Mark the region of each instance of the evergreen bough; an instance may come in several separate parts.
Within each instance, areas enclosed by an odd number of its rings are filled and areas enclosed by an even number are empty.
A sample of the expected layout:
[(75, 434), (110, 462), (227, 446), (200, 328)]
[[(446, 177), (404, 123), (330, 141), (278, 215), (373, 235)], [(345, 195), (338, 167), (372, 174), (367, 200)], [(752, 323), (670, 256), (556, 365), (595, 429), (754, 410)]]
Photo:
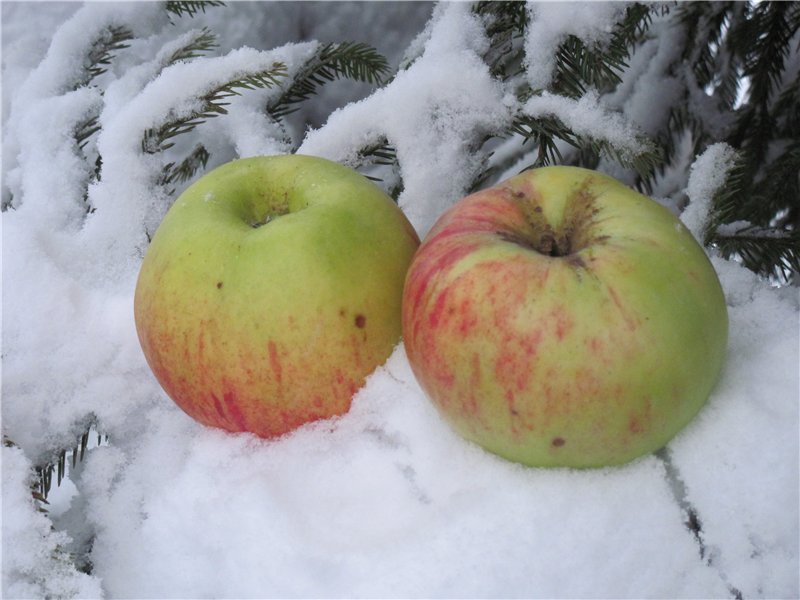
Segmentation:
[[(547, 89), (532, 89), (525, 79), (524, 37), (531, 17), (524, 3), (511, 1), (473, 3), (473, 12), (481, 18), (490, 45), (483, 57), (493, 78), (510, 88), (521, 102), (545, 93), (575, 100), (592, 90), (602, 94), (612, 92), (625, 78), (630, 58), (646, 41), (655, 20), (665, 20), (681, 30), (684, 44), (671, 68), (679, 90), (678, 99), (652, 140), (642, 140), (641, 152), (633, 154), (604, 140), (580, 134), (557, 117), (518, 114), (508, 128), (485, 137), (484, 144), (514, 137), (520, 140), (518, 152), (478, 174), (474, 186), (483, 185), (520, 159), (531, 156), (531, 166), (563, 163), (595, 168), (605, 159), (632, 171), (635, 183), (646, 191), (667, 168), (682, 168), (679, 146), (689, 135), (695, 156), (714, 143), (725, 142), (737, 151), (737, 161), (713, 200), (713, 209), (702, 241), (728, 257), (736, 257), (752, 270), (783, 283), (796, 283), (800, 264), (800, 78), (796, 72), (800, 50), (800, 2), (730, 2), (629, 5), (604, 42), (588, 42), (574, 35), (567, 36), (554, 51), (554, 70)], [(296, 111), (326, 83), (343, 78), (379, 86), (389, 81), (389, 64), (374, 48), (358, 42), (321, 45), (291, 79), (281, 62), (266, 71), (245, 74), (215, 87), (200, 98), (200, 108), (190, 114), (172, 118), (142, 133), (141, 152), (165, 156), (178, 136), (189, 135), (207, 120), (227, 113), (227, 100), (248, 90), (279, 87), (281, 91), (263, 110), (277, 123)], [(125, 26), (112, 26), (91, 43), (73, 89), (94, 85), (134, 36)], [(85, 455), (94, 422), (79, 435), (77, 444), (53, 453), (54, 458), (36, 467), (37, 481), (33, 496), (44, 503), (54, 479), (59, 484), (71, 459), (73, 466)], [(190, 180), (206, 167), (211, 154), (198, 142), (182, 160), (166, 158), (158, 183), (167, 187)], [(386, 165), (399, 174), (398, 156), (385, 136), (360, 149), (357, 166)], [(216, 37), (204, 28), (166, 59), (164, 66), (197, 59), (216, 47)], [(84, 153), (100, 128), (99, 113), (86, 115), (73, 130), (76, 147)], [(192, 16), (224, 3), (220, 1), (167, 2), (164, 7), (173, 17)], [(93, 181), (102, 178), (102, 156), (94, 156)], [(390, 191), (396, 199), (402, 189), (402, 178)]]
[(713, 144), (724, 141), (738, 152), (738, 161), (714, 199), (713, 210), (702, 242), (719, 250), (727, 258), (736, 257), (751, 270), (780, 282), (796, 282), (800, 266), (800, 75), (796, 70), (800, 59), (800, 2), (691, 2), (675, 4), (631, 4), (603, 43), (588, 43), (571, 34), (556, 48), (554, 73), (547, 90), (531, 89), (525, 80), (523, 40), (530, 17), (523, 2), (477, 2), (472, 8), (483, 20), (490, 47), (484, 58), (494, 77), (511, 85), (520, 101), (545, 92), (568, 98), (578, 99), (592, 89), (602, 94), (611, 92), (623, 81), (630, 59), (648, 37), (654, 20), (668, 20), (668, 25), (682, 30), (684, 46), (671, 68), (679, 98), (656, 134), (640, 145), (646, 150), (635, 154), (615, 148), (610, 142), (579, 135), (557, 117), (519, 114), (503, 137), (516, 134), (522, 143), (516, 156), (507, 157), (502, 165), (482, 174), (475, 183), (481, 185), (528, 153), (534, 156), (531, 167), (566, 163), (595, 169), (604, 158), (634, 171), (633, 182), (646, 193), (668, 168), (682, 168), (688, 177), (688, 165), (681, 165), (678, 149), (688, 134), (695, 157)]
[[(198, 98), (198, 108), (188, 114), (170, 115), (159, 125), (143, 131), (140, 143), (142, 154), (168, 156), (168, 151), (174, 147), (178, 137), (189, 135), (209, 119), (227, 114), (230, 99), (251, 90), (280, 87), (282, 91), (263, 111), (278, 123), (319, 92), (320, 87), (331, 81), (345, 79), (376, 85), (382, 84), (389, 71), (387, 60), (368, 44), (349, 42), (321, 45), (291, 79), (284, 64), (276, 61), (268, 70), (241, 74), (235, 78), (217, 85)], [(83, 460), (89, 447), (90, 436), (96, 432), (97, 422), (92, 416), (73, 445), (53, 451), (49, 457), (36, 466), (32, 495), (43, 511), (53, 484), (60, 485), (70, 469)], [(97, 80), (112, 64), (117, 53), (127, 48), (135, 36), (129, 28), (119, 25), (107, 27), (89, 46), (81, 70), (71, 86), (72, 91), (88, 86), (102, 87)], [(99, 119), (101, 106), (74, 125), (72, 136), (77, 150), (92, 167), (84, 197), (88, 212), (94, 212), (88, 201), (88, 185), (102, 179), (103, 159), (92, 146), (92, 141), (101, 128)], [(165, 187), (169, 197), (176, 192), (174, 185), (190, 180), (207, 166), (210, 156), (208, 149), (200, 142), (181, 160), (166, 159), (156, 183)], [(217, 47), (217, 37), (205, 27), (189, 34), (188, 40), (165, 58), (159, 66), (159, 73), (171, 65), (200, 58)], [(165, 10), (175, 17), (193, 17), (211, 7), (225, 6), (223, 2), (211, 1), (165, 2)], [(393, 150), (387, 145), (365, 152), (365, 159), (385, 164), (394, 158)], [(102, 443), (103, 435), (98, 433), (98, 446)], [(14, 445), (12, 440), (3, 438), (5, 444)]]

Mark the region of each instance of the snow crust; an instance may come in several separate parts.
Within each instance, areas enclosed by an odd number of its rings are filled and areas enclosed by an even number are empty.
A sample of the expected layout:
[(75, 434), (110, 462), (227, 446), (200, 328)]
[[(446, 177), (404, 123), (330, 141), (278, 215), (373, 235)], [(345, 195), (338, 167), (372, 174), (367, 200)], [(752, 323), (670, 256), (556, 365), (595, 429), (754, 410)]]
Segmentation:
[[(53, 31), (51, 48), (19, 26), (26, 9), (3, 5), (3, 51), (19, 42), (40, 60), (3, 63), (4, 90), (3, 156), (2, 274), (2, 429), (12, 444), (2, 449), (2, 594), (8, 598), (367, 597), (663, 597), (667, 598), (798, 597), (798, 579), (798, 389), (800, 300), (795, 289), (775, 289), (735, 263), (711, 257), (726, 292), (731, 330), (726, 368), (704, 411), (660, 453), (622, 467), (587, 471), (529, 469), (504, 461), (461, 439), (443, 422), (416, 383), (401, 344), (354, 397), (351, 412), (272, 441), (200, 427), (164, 395), (144, 361), (133, 324), (132, 295), (147, 237), (168, 207), (169, 195), (153, 182), (163, 164), (141, 151), (141, 131), (191, 107), (192, 97), (238, 72), (283, 61), (291, 73), (317, 46), (298, 35), (257, 46), (258, 31), (300, 31), (302, 23), (316, 22), (315, 37), (341, 39), (356, 15), (396, 25), (409, 8), (399, 5), (347, 4), (343, 18), (324, 6), (294, 6), (265, 17), (263, 4), (240, 3), (187, 24), (171, 25), (155, 4), (91, 4), (42, 10), (44, 30)], [(392, 28), (388, 52), (399, 61), (405, 49), (410, 66), (379, 91), (335, 111), (323, 125), (307, 130), (280, 129), (259, 111), (272, 90), (249, 92), (197, 132), (216, 160), (288, 150), (291, 138), (301, 139), (300, 151), (354, 164), (357, 149), (384, 136), (396, 147), (405, 187), (399, 202), (421, 234), (466, 191), (487, 158), (473, 149), (482, 136), (509, 123), (516, 112), (555, 114), (586, 135), (629, 143), (670, 100), (662, 67), (670, 61), (667, 45), (650, 47), (652, 60), (631, 65), (664, 90), (624, 84), (615, 96), (565, 100), (543, 95), (520, 107), (490, 76), (481, 58), (487, 43), (467, 4), (442, 3), (423, 31)], [(568, 33), (602, 41), (624, 4), (598, 4), (577, 12), (548, 2), (530, 7), (533, 25), (525, 42), (532, 85), (547, 84), (553, 49)], [(92, 420), (110, 437), (70, 471), (70, 482), (52, 492), (49, 515), (38, 512), (30, 494), (33, 466), (52, 459), (57, 448), (71, 447)], [(104, 95), (95, 88), (70, 89), (75, 63), (92, 33), (122, 22), (140, 34), (104, 77)], [(715, 145), (693, 163), (683, 220), (696, 236), (702, 232), (710, 200), (731, 160), (730, 148)], [(206, 22), (229, 37), (216, 56), (165, 67), (165, 57)], [(77, 121), (96, 113), (104, 129), (95, 142), (104, 160), (102, 181), (94, 181), (71, 136)], [(91, 560), (91, 576), (76, 570), (69, 553)], [(623, 106), (630, 123), (609, 110)]]

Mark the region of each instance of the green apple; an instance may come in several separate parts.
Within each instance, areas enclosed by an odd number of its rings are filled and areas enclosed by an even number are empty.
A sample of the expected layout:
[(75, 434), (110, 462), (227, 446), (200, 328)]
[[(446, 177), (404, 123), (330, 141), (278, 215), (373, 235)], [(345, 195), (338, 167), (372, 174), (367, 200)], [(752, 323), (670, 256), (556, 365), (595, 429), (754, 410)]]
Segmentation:
[(719, 280), (704, 251), (680, 221), (661, 205), (601, 173), (573, 167), (548, 167), (529, 171), (465, 198), (440, 217), (422, 243), (407, 274), (403, 304), (403, 337), (410, 364), (424, 391), (457, 432), (494, 453), (531, 466), (593, 467), (620, 464), (663, 447), (704, 406), (724, 363), (728, 329), (726, 305)]
[(400, 339), (402, 290), (406, 272), (420, 239), (397, 205), (375, 185), (351, 169), (321, 158), (297, 155), (244, 158), (216, 168), (194, 183), (175, 201), (155, 233), (141, 267), (135, 294), (135, 322), (144, 355), (167, 395), (198, 422), (232, 431), (247, 431), (266, 438), (282, 435), (308, 422), (345, 413), (367, 375), (386, 360)]

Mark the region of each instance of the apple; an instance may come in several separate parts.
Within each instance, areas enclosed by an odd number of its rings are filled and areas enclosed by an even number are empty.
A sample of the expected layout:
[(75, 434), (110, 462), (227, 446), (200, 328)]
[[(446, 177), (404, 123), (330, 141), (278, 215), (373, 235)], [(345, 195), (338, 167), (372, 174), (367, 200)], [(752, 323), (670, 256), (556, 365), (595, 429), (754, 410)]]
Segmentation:
[(723, 366), (728, 330), (726, 305), (719, 280), (705, 252), (679, 220), (665, 208), (614, 179), (594, 171), (572, 167), (548, 167), (531, 170), (462, 199), (440, 217), (423, 241), (408, 271), (403, 300), (403, 339), (410, 365), (425, 392), (453, 428), (464, 437), (505, 458), (531, 466), (594, 467), (621, 464), (661, 448), (696, 415), (707, 400)]
[(145, 255), (136, 286), (134, 306), (136, 329), (147, 361), (164, 390), (184, 411), (199, 422), (234, 432), (247, 431), (266, 438), (280, 436), (308, 422), (345, 413), (367, 375), (386, 360), (400, 339), (402, 290), (406, 271), (419, 242), (416, 232), (396, 204), (375, 185), (353, 170), (321, 158), (297, 155), (244, 158), (215, 168), (184, 191), (164, 217)]

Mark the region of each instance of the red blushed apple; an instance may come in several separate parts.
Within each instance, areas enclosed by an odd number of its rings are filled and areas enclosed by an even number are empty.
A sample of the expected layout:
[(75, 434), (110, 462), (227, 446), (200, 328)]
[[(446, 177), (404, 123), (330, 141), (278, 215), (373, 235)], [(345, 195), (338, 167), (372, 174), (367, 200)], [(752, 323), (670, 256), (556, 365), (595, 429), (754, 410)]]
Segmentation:
[(547, 167), (527, 172), (459, 201), (438, 220), (415, 255), (406, 278), (403, 305), (403, 338), (410, 364), (424, 391), (458, 433), (500, 456), (532, 466), (590, 467), (620, 464), (663, 447), (702, 408), (719, 376), (725, 355), (728, 325), (724, 296), (715, 272), (704, 251), (678, 219), (656, 202), (597, 172), (573, 167)]
[(420, 240), (398, 206), (376, 186), (353, 170), (321, 158), (291, 155), (241, 159), (216, 168), (188, 188), (176, 201), (158, 228), (142, 264), (135, 294), (135, 321), (144, 355), (164, 390), (184, 411), (202, 423), (232, 431), (248, 431), (263, 437), (279, 436), (303, 424), (347, 412), (353, 395), (372, 371), (387, 359), (400, 339), (401, 298), (406, 270)]

